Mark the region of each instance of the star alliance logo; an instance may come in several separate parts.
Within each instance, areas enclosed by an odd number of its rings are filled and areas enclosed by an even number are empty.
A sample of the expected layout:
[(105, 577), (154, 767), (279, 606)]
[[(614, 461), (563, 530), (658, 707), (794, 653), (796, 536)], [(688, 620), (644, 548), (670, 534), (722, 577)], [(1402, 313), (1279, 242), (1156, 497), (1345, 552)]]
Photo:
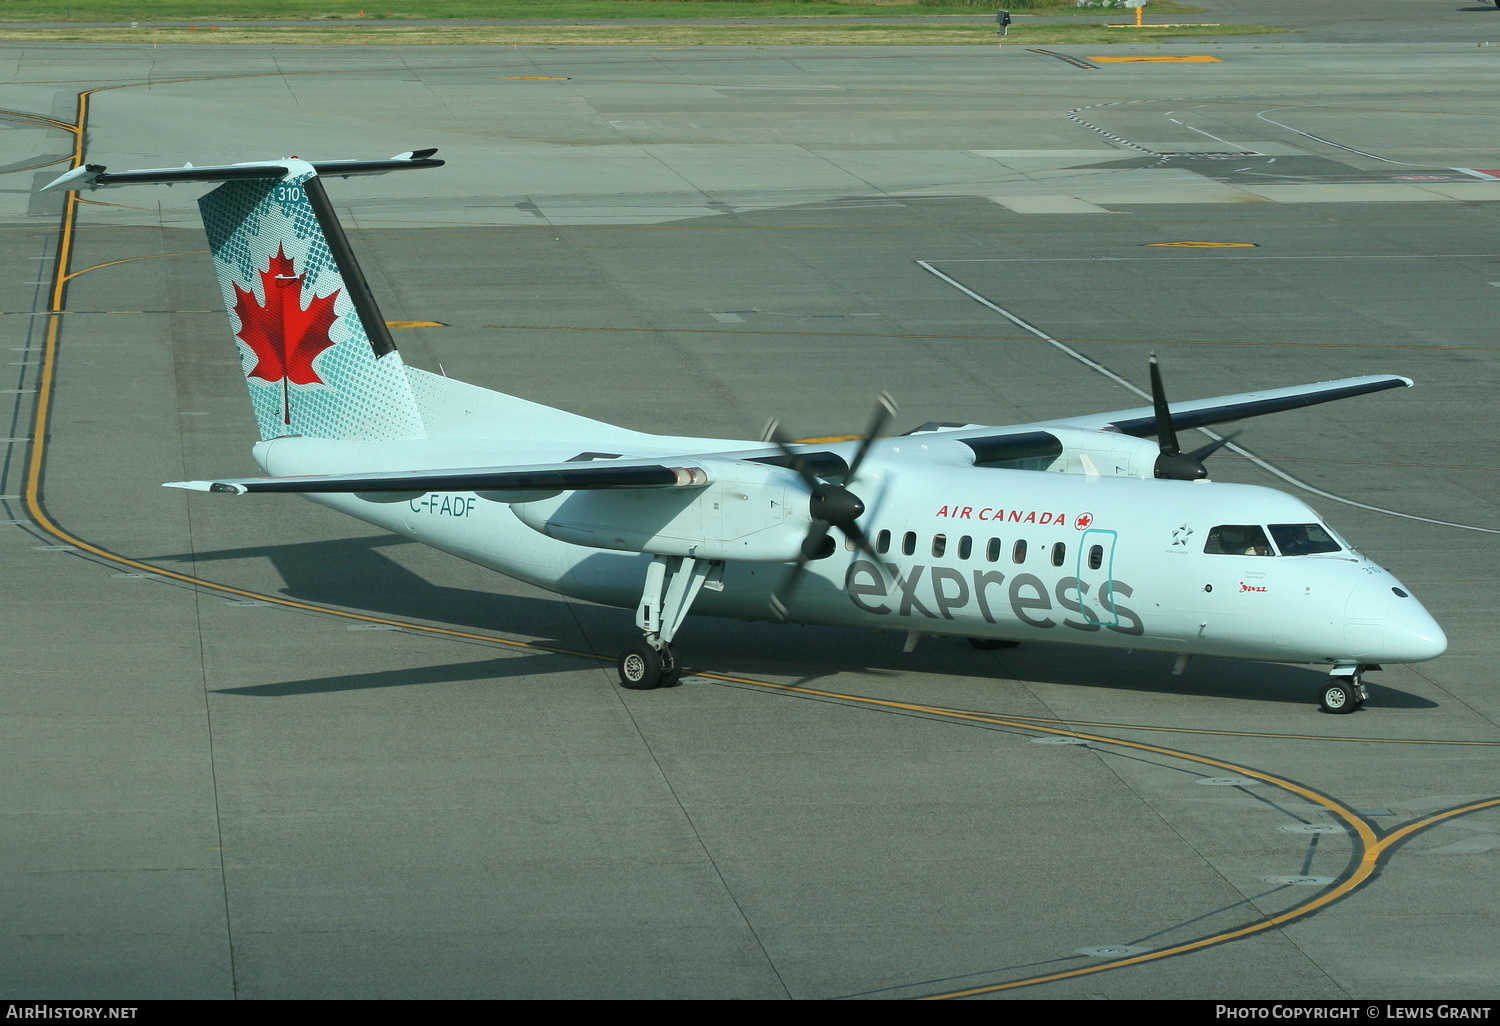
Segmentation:
[(1190, 538), (1194, 532), (1186, 523), (1180, 527), (1173, 530), (1172, 546), (1186, 546)]

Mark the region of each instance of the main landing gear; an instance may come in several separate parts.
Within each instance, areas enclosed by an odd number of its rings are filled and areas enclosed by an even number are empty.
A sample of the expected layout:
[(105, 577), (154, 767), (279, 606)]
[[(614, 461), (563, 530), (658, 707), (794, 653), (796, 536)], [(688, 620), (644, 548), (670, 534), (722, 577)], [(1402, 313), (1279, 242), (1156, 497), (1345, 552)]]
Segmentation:
[(1371, 664), (1336, 665), (1320, 692), (1320, 707), (1323, 712), (1337, 714), (1351, 713), (1361, 707), (1368, 698), (1368, 693), (1362, 679), (1363, 673), (1382, 669), (1379, 665)]
[(643, 639), (628, 646), (619, 657), (618, 666), (621, 685), (627, 689), (642, 690), (673, 686), (680, 678), (681, 668), (671, 643), (696, 597), (705, 587), (713, 591), (722, 591), (722, 562), (682, 557), (656, 556), (648, 568), (641, 601), (637, 611), (637, 625), (644, 633)]

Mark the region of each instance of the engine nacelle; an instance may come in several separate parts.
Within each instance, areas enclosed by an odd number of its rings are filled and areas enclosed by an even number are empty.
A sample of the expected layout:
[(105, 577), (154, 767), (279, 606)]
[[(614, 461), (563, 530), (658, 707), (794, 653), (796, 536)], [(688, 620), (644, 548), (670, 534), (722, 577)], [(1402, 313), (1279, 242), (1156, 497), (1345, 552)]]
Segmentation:
[(1159, 444), (1152, 438), (1143, 439), (1117, 432), (1058, 427), (1047, 429), (1062, 443), (1063, 451), (1047, 469), (1056, 472), (1084, 475), (1096, 472), (1101, 476), (1150, 479), (1154, 477), (1156, 461), (1160, 453)]
[(762, 562), (789, 562), (797, 559), (811, 524), (808, 489), (795, 472), (784, 468), (737, 460), (698, 459), (692, 461), (709, 472), (709, 483), (701, 487), (570, 491), (554, 497), (511, 505), (512, 511), (524, 524), (549, 537), (583, 546), (653, 554)]

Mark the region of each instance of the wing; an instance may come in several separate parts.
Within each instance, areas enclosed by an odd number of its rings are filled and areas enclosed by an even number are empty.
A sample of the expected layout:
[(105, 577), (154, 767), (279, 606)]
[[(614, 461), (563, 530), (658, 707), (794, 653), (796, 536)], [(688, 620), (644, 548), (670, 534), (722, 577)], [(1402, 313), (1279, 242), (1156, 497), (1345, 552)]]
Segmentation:
[[(1195, 428), (1286, 411), (1399, 387), (1410, 387), (1415, 383), (1407, 377), (1388, 375), (1372, 375), (1174, 403), (1170, 407), (1172, 426), (1179, 430)], [(1153, 407), (1138, 408), (1063, 420), (1056, 423), (1116, 431), (1141, 438), (1154, 434), (1156, 427)]]
[(439, 469), (389, 472), (169, 482), (163, 486), (194, 490), (243, 494), (252, 492), (311, 493), (351, 493), (400, 496), (433, 492), (496, 492), (538, 498), (563, 491), (632, 488), (674, 488), (706, 486), (711, 478), (703, 466), (670, 466), (659, 461), (613, 460), (606, 462), (546, 464), (516, 467)]

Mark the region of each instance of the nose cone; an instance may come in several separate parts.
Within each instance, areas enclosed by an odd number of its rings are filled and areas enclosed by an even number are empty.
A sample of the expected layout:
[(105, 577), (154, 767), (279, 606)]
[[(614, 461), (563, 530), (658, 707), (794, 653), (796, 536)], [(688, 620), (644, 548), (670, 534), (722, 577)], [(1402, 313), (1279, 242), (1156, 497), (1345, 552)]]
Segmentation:
[(1418, 662), (1437, 658), (1447, 650), (1448, 644), (1445, 633), (1430, 614), (1415, 598), (1408, 597), (1395, 602), (1385, 619), (1385, 646), (1387, 650), (1386, 661), (1404, 663)]
[(1362, 661), (1388, 663), (1411, 663), (1434, 659), (1447, 650), (1447, 636), (1428, 611), (1397, 581), (1387, 573), (1361, 580), (1353, 590), (1347, 601), (1345, 635), (1349, 651)]

